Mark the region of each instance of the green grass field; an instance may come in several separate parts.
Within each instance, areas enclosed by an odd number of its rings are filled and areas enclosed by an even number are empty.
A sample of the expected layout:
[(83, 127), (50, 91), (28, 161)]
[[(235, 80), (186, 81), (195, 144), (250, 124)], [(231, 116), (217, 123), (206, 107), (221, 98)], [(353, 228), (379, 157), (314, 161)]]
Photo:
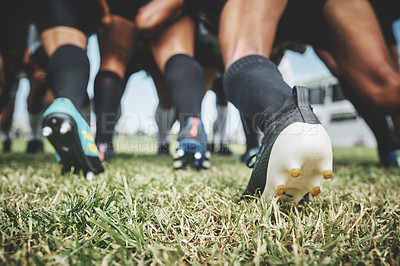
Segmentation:
[(251, 170), (239, 163), (239, 156), (244, 150), (244, 146), (234, 145), (235, 156), (230, 157), (212, 156), (212, 169), (205, 171), (172, 171), (172, 158), (159, 158), (155, 155), (155, 144), (150, 142), (120, 142), (116, 149), (120, 151), (111, 163), (105, 165), (106, 171), (89, 183), (83, 177), (70, 174), (61, 176), (50, 147), (46, 146), (47, 154), (35, 156), (24, 155), (25, 141), (16, 141), (11, 154), (0, 154), (0, 264), (98, 264), (105, 265), (146, 264), (294, 264), (298, 265), (345, 264), (384, 264), (398, 265), (400, 258), (400, 171), (396, 169), (384, 169), (376, 167), (377, 159), (375, 150), (367, 148), (338, 148), (334, 150), (334, 176), (331, 180), (323, 181), (321, 194), (302, 205), (293, 205), (276, 201), (268, 205), (258, 200), (236, 204), (247, 183)]

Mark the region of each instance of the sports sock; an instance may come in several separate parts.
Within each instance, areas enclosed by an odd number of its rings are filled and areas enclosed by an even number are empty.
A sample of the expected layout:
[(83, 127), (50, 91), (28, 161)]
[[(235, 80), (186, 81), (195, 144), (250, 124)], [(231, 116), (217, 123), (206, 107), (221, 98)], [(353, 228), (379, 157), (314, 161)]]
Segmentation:
[(259, 139), (260, 141), (260, 136), (259, 131), (255, 124), (254, 124), (252, 119), (249, 118), (242, 114), (240, 115), (246, 139), (246, 150), (250, 150), (251, 149), (259, 146), (260, 144)]
[(30, 140), (35, 140), (42, 141), (42, 130), (41, 125), (42, 117), (42, 113), (38, 113), (32, 114), (34, 113), (29, 113), (29, 120), (31, 128), (30, 136)]
[(219, 136), (221, 145), (222, 144), (227, 144), (228, 142), (228, 136), (226, 128), (227, 126), (227, 121), (228, 109), (227, 105), (221, 105), (217, 104), (217, 120), (216, 118), (217, 133)]
[(173, 107), (168, 109), (164, 108), (159, 105), (158, 106), (155, 115), (155, 119), (158, 126), (158, 144), (162, 145), (166, 145), (170, 143), (170, 138), (169, 140), (170, 132), (171, 128), (175, 119), (175, 110)]
[(213, 87), (213, 91), (214, 91), (216, 95), (217, 117), (216, 122), (215, 120), (216, 128), (217, 132), (216, 132), (220, 139), (219, 140), (221, 144), (227, 144), (228, 142), (228, 136), (226, 128), (227, 120), (228, 109), (227, 105), (228, 101), (225, 94), (223, 87), (223, 76), (221, 73), (217, 73), (217, 74), (214, 80)]
[(86, 91), (89, 78), (89, 62), (85, 50), (73, 45), (65, 45), (58, 48), (50, 58), (48, 65), (48, 79), (53, 90), (56, 98), (63, 97), (70, 99), (78, 110), (80, 111), (84, 102), (86, 95)]
[(182, 129), (184, 127), (185, 123), (189, 117), (200, 117), (202, 98), (203, 98), (204, 76), (202, 68), (198, 62), (193, 58), (184, 54), (178, 54), (171, 57), (167, 62), (165, 66), (165, 77), (177, 110)]
[(111, 142), (113, 137), (114, 131), (117, 121), (120, 104), (124, 91), (124, 84), (122, 80), (118, 75), (113, 72), (109, 71), (102, 71), (97, 74), (94, 85), (94, 99), (95, 103), (96, 125), (97, 130), (96, 133), (96, 142)]
[(292, 89), (284, 82), (280, 73), (276, 65), (271, 61), (265, 57), (257, 55), (250, 55), (241, 58), (232, 64), (225, 73), (224, 86), (227, 97), (237, 108), (240, 112), (249, 118), (255, 120), (257, 126), (260, 127), (260, 122), (267, 119), (280, 110), (285, 101), (291, 97), (292, 93)]
[(389, 128), (389, 126), (385, 116), (376, 112), (372, 109), (369, 106), (357, 93), (349, 83), (344, 78), (340, 78), (339, 81), (343, 89), (343, 92), (347, 98), (355, 107), (360, 115), (368, 125), (373, 133), (376, 139), (378, 146), (378, 151), (381, 158), (387, 155), (389, 152), (399, 148), (399, 146), (396, 141), (393, 133)]
[(223, 86), (223, 80), (224, 78), (222, 74), (218, 72), (214, 80), (213, 86), (213, 90), (216, 95), (216, 101), (217, 105), (225, 105), (229, 102), (228, 101), (226, 98), (226, 97)]

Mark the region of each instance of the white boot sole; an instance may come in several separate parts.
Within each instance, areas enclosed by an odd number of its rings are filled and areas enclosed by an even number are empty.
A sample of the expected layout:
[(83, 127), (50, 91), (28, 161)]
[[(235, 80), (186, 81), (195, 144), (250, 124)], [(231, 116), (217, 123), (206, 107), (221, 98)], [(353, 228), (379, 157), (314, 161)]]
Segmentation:
[(309, 192), (312, 196), (317, 196), (320, 192), (321, 181), (323, 178), (328, 179), (332, 177), (332, 160), (333, 156), (331, 142), (330, 138), (323, 126), (319, 124), (312, 124), (297, 122), (290, 125), (283, 130), (274, 143), (269, 160), (265, 188), (262, 195), (263, 200), (270, 202), (273, 197), (280, 196), (282, 201), (293, 201), (297, 203)]

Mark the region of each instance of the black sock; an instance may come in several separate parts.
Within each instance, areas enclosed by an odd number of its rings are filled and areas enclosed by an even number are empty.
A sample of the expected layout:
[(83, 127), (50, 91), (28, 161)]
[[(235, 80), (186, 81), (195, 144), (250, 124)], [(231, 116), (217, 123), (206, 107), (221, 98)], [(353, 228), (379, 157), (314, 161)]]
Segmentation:
[(257, 55), (250, 55), (241, 58), (231, 65), (226, 72), (224, 82), (225, 91), (229, 101), (230, 101), (236, 106), (240, 113), (255, 121), (257, 126), (260, 126), (261, 115), (265, 119), (279, 111), (286, 100), (292, 96), (292, 90), (283, 80), (281, 74), (275, 64), (265, 57)]
[(204, 76), (202, 68), (198, 62), (195, 59), (184, 54), (178, 54), (171, 57), (167, 62), (165, 66), (165, 76), (167, 84), (170, 90), (177, 110), (180, 123), (184, 125), (186, 121), (189, 117), (200, 117), (203, 94), (204, 82)]
[(246, 150), (250, 150), (251, 149), (259, 146), (259, 135), (257, 131), (257, 127), (253, 120), (249, 118), (242, 114), (240, 115), (246, 139)]
[(345, 95), (351, 102), (357, 110), (359, 114), (369, 126), (375, 137), (378, 145), (378, 151), (381, 158), (387, 155), (387, 153), (394, 150), (399, 148), (392, 131), (390, 130), (385, 116), (376, 112), (370, 108), (369, 104), (364, 101), (347, 81), (346, 79), (340, 77), (339, 81)]
[(63, 97), (70, 99), (80, 112), (86, 97), (86, 90), (88, 85), (90, 65), (85, 51), (77, 46), (71, 45), (65, 45), (58, 48), (50, 58), (48, 65), (48, 79), (53, 90), (56, 98)]
[(118, 75), (113, 72), (109, 71), (102, 71), (97, 74), (94, 84), (94, 100), (95, 104), (96, 124), (96, 142), (111, 142), (113, 135), (116, 123), (117, 123), (118, 113), (122, 96), (125, 88), (122, 79)]
[(227, 105), (228, 101), (225, 94), (223, 87), (223, 75), (220, 73), (218, 73), (215, 78), (214, 81), (213, 86), (213, 90), (216, 95), (216, 104), (219, 105)]

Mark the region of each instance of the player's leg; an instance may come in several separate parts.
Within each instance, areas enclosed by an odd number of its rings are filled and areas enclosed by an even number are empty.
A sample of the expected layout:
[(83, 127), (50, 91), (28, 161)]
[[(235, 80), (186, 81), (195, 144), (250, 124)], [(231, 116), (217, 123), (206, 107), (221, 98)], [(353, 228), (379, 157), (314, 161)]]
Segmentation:
[[(286, 6), (287, 1), (271, 0), (263, 1), (253, 0), (244, 2), (236, 0), (228, 1), (222, 13), (220, 29), (220, 44), (225, 63), (226, 68), (224, 84), (226, 93), (229, 100), (240, 110), (245, 110), (243, 113), (252, 119), (264, 112), (268, 108), (269, 115), (273, 114), (281, 108), (283, 102), (291, 96), (291, 89), (283, 80), (275, 64), (271, 62), (268, 58), (271, 52), (277, 26), (280, 18)], [(253, 25), (259, 25), (257, 28)]]
[(184, 1), (180, 0), (168, 0), (166, 1), (149, 1), (149, 3), (143, 6), (139, 9), (135, 19), (136, 24), (140, 29), (143, 34), (148, 35), (153, 35), (162, 30), (162, 29), (166, 24), (179, 18), (182, 14), (183, 5)]
[(394, 151), (398, 149), (399, 147), (392, 133), (389, 128), (385, 115), (383, 115), (370, 108), (367, 102), (360, 98), (360, 97), (354, 89), (344, 77), (342, 71), (333, 57), (329, 52), (320, 49), (316, 49), (316, 52), (319, 57), (325, 64), (328, 68), (338, 79), (345, 95), (351, 102), (368, 125), (376, 138), (381, 164), (386, 167), (393, 166), (398, 167), (398, 162), (394, 155)]
[(170, 139), (170, 131), (176, 119), (176, 113), (172, 97), (165, 80), (165, 78), (158, 69), (152, 69), (150, 72), (154, 82), (158, 96), (159, 102), (155, 114), (155, 118), (158, 128), (157, 142), (158, 144), (158, 150), (157, 154), (160, 156), (169, 155)]
[(193, 20), (186, 16), (177, 21), (168, 28), (152, 42), (152, 49), (155, 60), (159, 68), (164, 75), (176, 107), (180, 115), (180, 122), (185, 123), (188, 117), (199, 117), (201, 108), (201, 101), (203, 94), (204, 81), (202, 68), (193, 57), (194, 53), (194, 38), (195, 26)]
[(1, 56), (0, 65), (0, 126), (0, 130), (4, 132), (3, 147), (3, 152), (10, 152), (11, 149), (12, 139), (10, 130), (12, 125), (12, 120), (14, 111), (15, 97), (19, 82), (17, 76), (17, 71), (18, 67), (16, 65), (19, 57), (15, 58), (9, 54), (4, 54), (4, 60)]
[[(398, 52), (398, 48), (397, 44), (391, 44), (389, 48), (390, 56), (391, 58), (396, 71), (400, 73), (399, 56)], [(398, 142), (400, 145), (400, 115), (392, 115), (392, 119), (394, 128), (395, 136), (397, 140), (397, 144)], [(397, 155), (400, 156), (400, 154)]]
[(15, 88), (14, 88), (18, 81), (17, 75), (18, 69), (13, 62), (14, 61), (18, 60), (7, 55), (3, 55), (3, 57), (0, 53), (0, 113), (4, 107), (9, 103), (9, 100), (10, 96)]
[(174, 164), (175, 169), (185, 168), (187, 162), (193, 160), (193, 164), (197, 169), (208, 168), (208, 161), (206, 158), (206, 137), (203, 125), (200, 118), (202, 97), (203, 97), (204, 81), (203, 70), (198, 62), (193, 58), (194, 52), (195, 24), (189, 16), (185, 16), (172, 24), (166, 29), (156, 38), (152, 41), (152, 49), (155, 60), (159, 68), (164, 75), (178, 113), (178, 117), (181, 124), (181, 131), (178, 137), (179, 142)]
[(400, 144), (400, 116), (392, 116), (392, 119), (394, 128), (395, 136), (398, 144), (399, 142)]
[(57, 153), (57, 159), (61, 166), (63, 172), (70, 171), (73, 166), (76, 172), (82, 169), (88, 179), (104, 170), (99, 159), (99, 154), (89, 126), (80, 113), (87, 95), (86, 90), (89, 78), (89, 61), (86, 54), (87, 37), (84, 32), (84, 26), (81, 24), (83, 13), (88, 16), (93, 15), (94, 9), (86, 12), (80, 9), (80, 5), (85, 3), (79, 1), (61, 0), (47, 0), (46, 5), (47, 26), (41, 35), (44, 47), (49, 58), (47, 78), (55, 96), (55, 100), (43, 114), (43, 135), (47, 137), (55, 148)]
[[(391, 57), (395, 70), (399, 73), (400, 73), (400, 69), (398, 48), (397, 44), (393, 43), (392, 42), (389, 46), (390, 57)], [(395, 137), (397, 141), (397, 145), (398, 143), (400, 146), (400, 115), (396, 114), (398, 115), (392, 115), (392, 119)], [(395, 155), (397, 159), (400, 166), (400, 151), (399, 149), (395, 151)]]
[(89, 61), (86, 54), (87, 36), (81, 31), (74, 28), (63, 26), (57, 26), (47, 29), (42, 33), (43, 45), (49, 57), (48, 70), (48, 78), (55, 95), (55, 98), (66, 98), (70, 100), (79, 111), (82, 108), (86, 93), (86, 88), (89, 78)]
[(340, 84), (347, 99), (353, 104), (356, 109), (358, 113), (365, 121), (373, 133), (376, 139), (377, 143), (378, 152), (380, 161), (380, 165), (384, 167), (400, 167), (396, 153), (400, 148), (400, 147), (395, 138), (394, 133), (389, 126), (386, 116), (380, 113), (373, 109), (371, 109), (368, 103), (362, 99), (345, 78), (339, 78)]
[(30, 91), (27, 100), (27, 106), (31, 130), (27, 147), (26, 152), (33, 154), (43, 152), (43, 140), (41, 124), (42, 124), (42, 116), (44, 109), (48, 107), (52, 102), (48, 103), (45, 103), (46, 95), (49, 90), (51, 93), (47, 80), (47, 73), (46, 69), (48, 62), (48, 58), (44, 50), (37, 28), (36, 24), (30, 24), (28, 27), (27, 40), (27, 52), (28, 54), (25, 61), (26, 67), (28, 70), (28, 77), (30, 85)]
[(344, 74), (346, 78), (363, 98), (380, 110), (388, 112), (400, 112), (400, 76), (391, 63), (389, 53), (385, 43), (377, 20), (374, 12), (368, 1), (364, 0), (356, 0), (352, 1), (340, 0), (328, 0), (323, 9), (323, 14), (327, 27), (333, 54)]
[(322, 176), (329, 179), (332, 174), (332, 156), (331, 145), (329, 137), (309, 107), (307, 90), (301, 87), (295, 88), (293, 97), (291, 88), (284, 82), (275, 64), (268, 59), (271, 52), (278, 23), (288, 1), (276, 0), (253, 0), (247, 1), (229, 0), (222, 13), (220, 29), (220, 42), (226, 67), (224, 86), (228, 98), (247, 118), (254, 119), (257, 126), (265, 133), (262, 145), (257, 157), (252, 175), (244, 196), (251, 195), (260, 195), (267, 200), (276, 195), (284, 195), (284, 199), (299, 201), (308, 191), (314, 196), (319, 193), (319, 186)]
[[(204, 96), (206, 95), (207, 91), (212, 90), (213, 90), (214, 86), (214, 81), (217, 73), (216, 69), (207, 65), (207, 67), (203, 68), (204, 74), (204, 80), (205, 84), (204, 88)], [(207, 136), (207, 150), (211, 153), (217, 152), (216, 151), (216, 146), (218, 139), (218, 131), (217, 127), (216, 120), (215, 120), (210, 128), (208, 133)], [(198, 45), (198, 38), (196, 41), (196, 47), (195, 54), (196, 58), (199, 58), (199, 63), (204, 67), (205, 63), (201, 61), (201, 58), (205, 58), (207, 57), (203, 54), (198, 54), (200, 50), (202, 52), (206, 49), (199, 49), (200, 45)], [(218, 116), (218, 108), (217, 110), (217, 118)]]
[(214, 122), (216, 131), (219, 137), (219, 149), (218, 154), (223, 155), (229, 156), (233, 154), (228, 147), (229, 139), (227, 128), (228, 108), (228, 101), (225, 94), (223, 90), (223, 75), (219, 72), (214, 79), (213, 86), (213, 90), (216, 95), (216, 100), (217, 118)]
[(30, 91), (27, 100), (27, 105), (28, 109), (29, 119), (31, 130), (26, 152), (33, 154), (43, 152), (43, 141), (41, 124), (42, 120), (42, 114), (44, 106), (44, 100), (48, 87), (46, 76), (46, 70), (42, 68), (38, 67), (33, 67), (32, 72), (28, 76), (30, 84)]
[(96, 142), (99, 149), (101, 161), (110, 159), (113, 152), (113, 145), (112, 141), (117, 120), (121, 101), (125, 88), (125, 72), (128, 62), (131, 57), (135, 42), (137, 29), (133, 22), (123, 17), (116, 15), (111, 15), (111, 21), (102, 31), (98, 33), (98, 37), (101, 59), (100, 69), (95, 79), (94, 88), (94, 96), (96, 120)]
[(15, 96), (11, 96), (6, 104), (0, 114), (0, 129), (3, 133), (5, 137), (3, 141), (3, 152), (10, 152), (11, 150), (12, 139), (11, 132), (12, 121), (14, 112), (15, 100)]
[(4, 61), (2, 53), (0, 53), (0, 112), (1, 112), (8, 100), (8, 94), (5, 87), (6, 81), (6, 71), (4, 65)]

